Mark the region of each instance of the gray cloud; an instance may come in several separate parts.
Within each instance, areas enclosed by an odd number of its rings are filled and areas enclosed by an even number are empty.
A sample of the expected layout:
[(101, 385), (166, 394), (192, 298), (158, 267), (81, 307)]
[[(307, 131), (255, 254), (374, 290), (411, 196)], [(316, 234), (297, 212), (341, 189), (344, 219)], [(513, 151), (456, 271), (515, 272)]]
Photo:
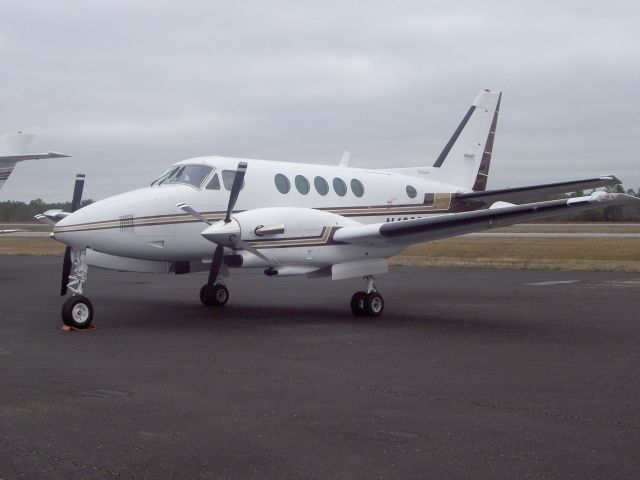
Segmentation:
[(475, 2), (436, 3), (424, 2), (203, 2), (94, 1), (3, 2), (0, 20), (0, 64), (3, 74), (1, 132), (19, 129), (37, 134), (31, 151), (52, 149), (74, 154), (74, 159), (22, 163), (0, 193), (0, 199), (68, 199), (76, 170), (88, 173), (86, 196), (98, 198), (144, 185), (174, 161), (205, 153), (279, 160), (336, 163), (343, 149), (352, 150), (353, 165), (377, 167), (431, 164), (479, 90), (486, 87), (504, 91), (489, 186), (499, 187), (575, 178), (614, 172), (630, 187), (640, 187), (640, 117), (637, 88), (640, 77), (640, 37), (638, 30), (640, 8), (631, 2), (492, 2), (488, 5)]

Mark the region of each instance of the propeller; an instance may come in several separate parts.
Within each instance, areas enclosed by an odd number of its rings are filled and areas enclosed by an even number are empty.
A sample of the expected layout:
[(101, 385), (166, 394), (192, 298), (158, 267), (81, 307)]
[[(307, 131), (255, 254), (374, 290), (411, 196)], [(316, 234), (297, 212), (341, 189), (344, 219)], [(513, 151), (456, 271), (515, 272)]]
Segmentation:
[(239, 162), (234, 179), (231, 190), (227, 209), (226, 214), (224, 218), (224, 223), (229, 223), (231, 220), (231, 214), (236, 203), (241, 188), (243, 183), (246, 172), (248, 166), (246, 162)]
[(248, 164), (245, 162), (239, 162), (234, 176), (227, 207), (226, 213), (222, 221), (213, 224), (205, 217), (190, 206), (184, 203), (180, 203), (176, 205), (180, 209), (206, 224), (211, 225), (201, 233), (207, 239), (217, 244), (212, 259), (205, 295), (208, 298), (218, 276), (222, 264), (225, 243), (233, 247), (244, 249), (265, 260), (272, 261), (246, 242), (240, 240), (240, 228), (237, 222), (232, 223), (231, 215), (236, 203), (243, 184)]
[[(71, 247), (67, 246), (65, 250), (61, 282), (61, 296), (66, 295), (72, 265), (71, 258)], [(85, 174), (77, 174), (74, 186), (71, 208), (71, 212), (74, 212), (80, 208), (85, 179)]]

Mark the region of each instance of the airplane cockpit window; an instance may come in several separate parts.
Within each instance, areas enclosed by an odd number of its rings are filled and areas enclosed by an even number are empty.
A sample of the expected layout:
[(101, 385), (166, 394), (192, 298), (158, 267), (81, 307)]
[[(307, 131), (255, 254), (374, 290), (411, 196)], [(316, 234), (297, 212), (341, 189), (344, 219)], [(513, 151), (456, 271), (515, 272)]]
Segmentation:
[(170, 167), (160, 176), (151, 183), (151, 187), (152, 186), (156, 184), (160, 184), (179, 168), (180, 167)]
[(212, 170), (212, 167), (205, 165), (184, 165), (179, 167), (174, 171), (169, 174), (167, 178), (159, 182), (158, 185), (163, 184), (173, 184), (177, 183), (190, 185), (199, 188)]
[(206, 187), (207, 190), (220, 190), (220, 182), (219, 177), (217, 173), (215, 173), (209, 182)]
[[(222, 181), (224, 185), (225, 189), (230, 191), (232, 187), (236, 173), (236, 170), (222, 170), (221, 174), (222, 176)], [(245, 184), (244, 179), (241, 187), (241, 191), (243, 189)]]

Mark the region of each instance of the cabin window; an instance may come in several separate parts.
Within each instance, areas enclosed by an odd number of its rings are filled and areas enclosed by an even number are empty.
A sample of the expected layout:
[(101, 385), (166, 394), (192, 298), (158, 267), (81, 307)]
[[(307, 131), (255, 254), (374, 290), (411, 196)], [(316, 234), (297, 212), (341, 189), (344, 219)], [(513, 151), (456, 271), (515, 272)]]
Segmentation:
[[(221, 175), (222, 177), (222, 181), (225, 189), (230, 191), (232, 188), (233, 182), (235, 178), (236, 172), (236, 170), (222, 170)], [(243, 189), (245, 184), (244, 179), (243, 181), (240, 189), (242, 190)]]
[(314, 184), (315, 188), (319, 194), (323, 196), (327, 195), (329, 188), (328, 182), (322, 177), (318, 176), (316, 176), (314, 180)]
[(352, 179), (351, 182), (351, 189), (355, 196), (358, 197), (362, 197), (364, 193), (364, 187), (362, 183), (358, 180), (356, 179)]
[(345, 182), (341, 179), (337, 177), (333, 179), (333, 187), (336, 194), (342, 197), (346, 194), (347, 188)]
[(415, 188), (413, 186), (409, 185), (406, 186), (406, 191), (407, 195), (411, 198), (415, 198), (417, 196), (417, 192)]
[(280, 193), (285, 194), (289, 192), (291, 187), (289, 179), (284, 175), (279, 173), (275, 176), (274, 180), (276, 187)]
[(435, 205), (435, 194), (433, 193), (425, 193), (424, 198), (424, 205), (433, 206)]
[(185, 165), (180, 167), (169, 175), (167, 179), (159, 183), (170, 184), (178, 183), (190, 185), (199, 188), (212, 170), (212, 167), (205, 165)]
[(220, 190), (220, 182), (219, 177), (217, 173), (216, 172), (209, 182), (206, 187), (206, 189), (211, 190)]
[(295, 184), (296, 188), (301, 194), (305, 195), (309, 192), (310, 188), (310, 186), (309, 182), (306, 177), (305, 177), (301, 175), (297, 175), (295, 178)]

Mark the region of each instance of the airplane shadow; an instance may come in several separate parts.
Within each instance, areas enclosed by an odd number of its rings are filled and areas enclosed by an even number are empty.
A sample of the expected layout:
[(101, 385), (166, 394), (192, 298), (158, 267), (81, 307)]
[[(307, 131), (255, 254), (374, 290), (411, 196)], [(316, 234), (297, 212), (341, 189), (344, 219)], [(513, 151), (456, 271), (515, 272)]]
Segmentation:
[(507, 317), (493, 318), (489, 307), (484, 313), (480, 308), (473, 317), (456, 315), (450, 312), (431, 309), (428, 313), (406, 312), (393, 306), (387, 309), (381, 317), (355, 317), (343, 301), (323, 306), (313, 305), (296, 306), (288, 305), (271, 305), (261, 306), (230, 303), (224, 307), (206, 307), (198, 303), (144, 298), (110, 306), (104, 311), (100, 311), (101, 306), (97, 304), (96, 321), (111, 328), (148, 329), (176, 331), (189, 329), (229, 331), (243, 329), (267, 330), (275, 327), (298, 326), (353, 326), (384, 331), (406, 329), (444, 334), (479, 335), (500, 336), (511, 339), (539, 336), (555, 335), (562, 332), (561, 325), (556, 324), (552, 326), (532, 319), (528, 321), (514, 320)]

